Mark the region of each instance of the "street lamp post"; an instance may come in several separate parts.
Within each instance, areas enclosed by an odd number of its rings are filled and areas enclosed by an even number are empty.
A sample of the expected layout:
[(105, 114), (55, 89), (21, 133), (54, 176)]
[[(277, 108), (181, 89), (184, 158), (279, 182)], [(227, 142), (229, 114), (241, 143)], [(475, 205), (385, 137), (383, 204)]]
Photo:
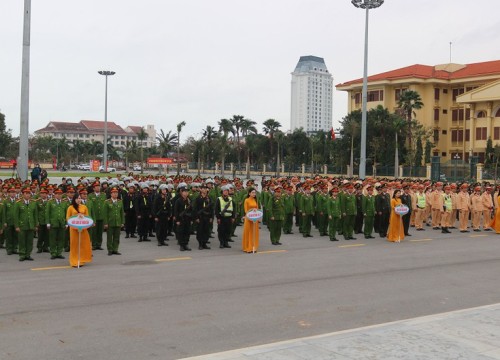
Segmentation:
[(104, 138), (103, 145), (104, 143), (103, 159), (104, 165), (103, 163), (103, 168), (104, 172), (107, 172), (107, 134), (108, 130), (107, 125), (107, 98), (108, 80), (108, 76), (112, 76), (116, 73), (113, 71), (98, 71), (99, 74), (105, 76), (105, 110), (104, 131)]
[(368, 44), (368, 28), (369, 10), (380, 7), (384, 2), (384, 0), (350, 0), (355, 7), (365, 9), (366, 14), (365, 23), (365, 32), (364, 55), (364, 69), (362, 93), (362, 112), (361, 135), (361, 150), (359, 168), (359, 179), (365, 179), (366, 161), (366, 138), (367, 116), (367, 84)]
[(455, 179), (453, 180), (457, 181), (458, 175), (457, 169), (458, 163), (461, 158), (459, 154), (457, 153), (456, 153), (453, 158), (455, 161)]

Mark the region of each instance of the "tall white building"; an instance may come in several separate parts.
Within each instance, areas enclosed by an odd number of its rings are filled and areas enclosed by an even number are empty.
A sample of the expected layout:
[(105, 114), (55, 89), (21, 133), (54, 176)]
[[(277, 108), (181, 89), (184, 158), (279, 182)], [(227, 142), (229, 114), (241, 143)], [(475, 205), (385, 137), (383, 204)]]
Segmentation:
[(313, 133), (320, 130), (329, 131), (332, 127), (332, 104), (333, 78), (326, 66), (324, 59), (316, 56), (302, 56), (299, 61), (292, 75), (291, 90), (291, 130), (301, 128), (308, 133)]

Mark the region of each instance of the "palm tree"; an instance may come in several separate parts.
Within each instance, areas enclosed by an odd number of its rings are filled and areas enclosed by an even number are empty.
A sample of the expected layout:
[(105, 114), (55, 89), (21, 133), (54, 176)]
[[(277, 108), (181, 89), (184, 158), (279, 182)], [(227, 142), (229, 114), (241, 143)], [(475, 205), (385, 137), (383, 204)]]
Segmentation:
[(218, 122), (219, 128), (219, 133), (222, 133), (221, 139), (222, 143), (222, 152), (221, 171), (221, 175), (224, 176), (225, 163), (225, 159), (227, 144), (228, 134), (231, 133), (234, 135), (234, 130), (233, 125), (231, 120), (226, 119), (222, 119)]
[(176, 146), (177, 142), (177, 135), (172, 133), (172, 130), (167, 133), (165, 133), (161, 128), (160, 133), (157, 137), (157, 139), (159, 143), (160, 152), (161, 156), (167, 157), (169, 152)]
[(148, 135), (143, 126), (140, 131), (137, 133), (137, 137), (140, 142), (141, 163), (141, 174), (143, 174), (144, 163), (143, 158), (144, 158), (143, 153), (143, 143), (148, 137)]
[(409, 149), (413, 148), (412, 147), (412, 139), (411, 128), (412, 116), (415, 115), (415, 110), (421, 109), (424, 105), (420, 96), (418, 92), (411, 90), (407, 90), (402, 93), (398, 101), (398, 108), (402, 115), (406, 118), (408, 130), (408, 135)]
[(177, 124), (177, 176), (179, 176), (180, 172), (180, 165), (181, 165), (179, 160), (180, 156), (180, 134), (182, 130), (182, 128), (187, 124), (185, 123), (187, 122), (183, 121)]
[(233, 115), (233, 117), (231, 120), (234, 132), (236, 136), (237, 144), (237, 154), (238, 168), (241, 169), (241, 161), (240, 156), (241, 150), (240, 135), (240, 131), (242, 127), (246, 120), (243, 115)]
[(406, 121), (400, 117), (394, 114), (393, 118), (392, 123), (395, 133), (395, 156), (394, 175), (396, 178), (399, 177), (399, 152), (398, 135), (405, 126), (406, 125)]
[(281, 124), (275, 120), (273, 119), (269, 119), (263, 122), (264, 127), (263, 128), (264, 134), (269, 136), (270, 142), (270, 155), (273, 156), (273, 146), (274, 134), (278, 131), (281, 126)]
[(353, 118), (351, 118), (346, 127), (346, 131), (349, 136), (350, 136), (351, 140), (350, 164), (350, 172), (348, 175), (352, 177), (353, 176), (354, 166), (354, 139), (359, 133), (360, 126), (358, 122)]
[(216, 137), (217, 133), (214, 127), (212, 126), (207, 125), (207, 127), (203, 130), (202, 135), (202, 140), (207, 143), (208, 147), (207, 156), (207, 164), (210, 163), (209, 155), (212, 151), (212, 143), (213, 141)]
[(85, 152), (85, 146), (83, 141), (79, 140), (73, 140), (72, 143), (72, 152), (76, 159), (76, 164), (79, 164), (79, 160), (80, 154), (84, 154)]

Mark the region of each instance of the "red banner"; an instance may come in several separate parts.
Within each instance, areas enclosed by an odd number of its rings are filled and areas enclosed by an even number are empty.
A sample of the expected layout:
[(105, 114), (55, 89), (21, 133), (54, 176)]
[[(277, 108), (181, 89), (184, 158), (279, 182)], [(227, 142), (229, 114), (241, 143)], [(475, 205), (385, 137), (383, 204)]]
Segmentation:
[(147, 161), (148, 164), (173, 164), (173, 159), (171, 158), (148, 158)]

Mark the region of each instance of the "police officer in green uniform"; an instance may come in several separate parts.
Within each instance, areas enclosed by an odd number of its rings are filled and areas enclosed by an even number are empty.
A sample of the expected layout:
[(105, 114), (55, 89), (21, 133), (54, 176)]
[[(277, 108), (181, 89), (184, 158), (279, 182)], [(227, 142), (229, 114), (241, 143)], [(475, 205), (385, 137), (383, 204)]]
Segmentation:
[(102, 246), (104, 226), (104, 206), (106, 199), (106, 194), (103, 192), (101, 192), (101, 187), (99, 182), (95, 182), (93, 185), (94, 192), (88, 195), (88, 200), (90, 204), (89, 210), (92, 214), (88, 214), (94, 219), (94, 226), (91, 231), (92, 249), (95, 250), (103, 250)]
[(321, 236), (327, 236), (328, 225), (327, 202), (328, 204), (327, 187), (325, 186), (321, 186), (316, 194), (316, 224)]
[(314, 199), (311, 194), (311, 190), (309, 186), (305, 186), (304, 189), (305, 193), (301, 196), (300, 201), (300, 209), (302, 213), (302, 229), (303, 237), (312, 237), (311, 232), (311, 224), (312, 218), (314, 214)]
[(52, 260), (58, 258), (62, 259), (66, 258), (61, 254), (64, 248), (65, 236), (68, 226), (66, 220), (66, 213), (68, 206), (68, 201), (63, 201), (62, 198), (63, 189), (59, 188), (54, 191), (54, 198), (49, 201), (46, 208), (46, 222), (49, 235), (50, 251)]
[(285, 216), (285, 209), (284, 200), (282, 196), (282, 192), (280, 187), (276, 187), (274, 191), (274, 196), (270, 200), (267, 206), (269, 218), (269, 226), (271, 243), (274, 245), (281, 245), (280, 240), (283, 224)]
[(336, 237), (337, 233), (340, 228), (340, 222), (342, 211), (341, 213), (340, 197), (338, 196), (339, 192), (338, 187), (334, 187), (330, 192), (330, 197), (327, 204), (327, 208), (329, 223), (329, 233), (330, 241), (339, 241)]
[(355, 218), (357, 213), (356, 197), (354, 193), (352, 185), (348, 185), (346, 191), (341, 198), (341, 203), (343, 226), (343, 233), (345, 240), (356, 240), (353, 236)]
[(14, 224), (17, 234), (18, 232), (19, 250), (19, 261), (32, 260), (31, 254), (33, 247), (34, 234), (38, 227), (38, 210), (36, 201), (31, 201), (31, 191), (29, 187), (25, 187), (22, 191), (23, 194), (21, 199), (16, 202), (14, 209)]
[(37, 233), (38, 237), (37, 242), (37, 253), (49, 252), (49, 235), (47, 227), (46, 216), (46, 210), (48, 202), (48, 192), (45, 187), (41, 187), (37, 201), (38, 211), (38, 219), (39, 225)]
[(4, 207), (4, 230), (5, 244), (6, 250), (8, 255), (17, 254), (18, 252), (18, 234), (15, 229), (14, 218), (14, 211), (17, 200), (16, 195), (16, 190), (14, 186), (11, 186), (8, 191), (8, 197), (3, 201)]
[(104, 228), (107, 232), (107, 244), (108, 256), (115, 255), (122, 255), (118, 250), (120, 242), (120, 235), (121, 229), (124, 225), (125, 221), (125, 215), (122, 200), (118, 199), (119, 191), (118, 187), (113, 187), (110, 192), (111, 198), (105, 201), (104, 208)]
[(283, 232), (286, 234), (293, 234), (292, 230), (293, 224), (293, 217), (295, 210), (295, 197), (293, 193), (293, 187), (287, 187), (286, 192), (283, 196), (285, 211), (285, 216), (283, 226)]
[(375, 205), (375, 197), (373, 194), (373, 187), (369, 186), (366, 190), (367, 190), (367, 195), (363, 195), (362, 202), (362, 210), (364, 218), (364, 227), (363, 231), (366, 239), (370, 239), (374, 238), (372, 235), (373, 231), (375, 214), (376, 214)]

